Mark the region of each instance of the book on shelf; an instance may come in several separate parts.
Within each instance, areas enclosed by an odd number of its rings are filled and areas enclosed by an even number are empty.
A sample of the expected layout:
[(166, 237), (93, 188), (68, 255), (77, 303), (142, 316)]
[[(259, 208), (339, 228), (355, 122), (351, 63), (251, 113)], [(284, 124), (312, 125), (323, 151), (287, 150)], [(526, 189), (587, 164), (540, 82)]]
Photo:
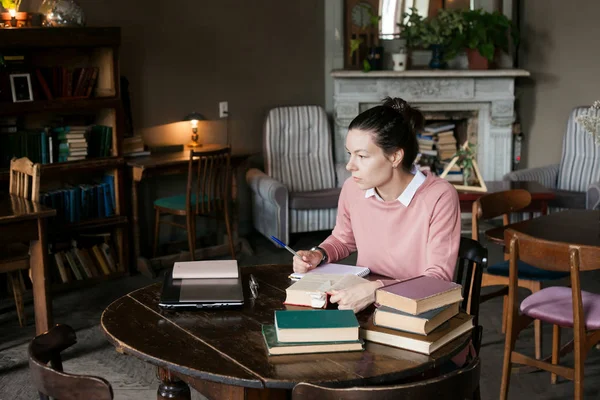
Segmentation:
[(262, 325), (262, 333), (269, 356), (270, 355), (305, 354), (319, 353), (338, 352), (359, 351), (363, 351), (363, 343), (361, 340), (351, 341), (305, 342), (289, 342), (285, 343), (277, 340), (277, 333), (274, 325)]
[(297, 273), (295, 272), (290, 275), (290, 278), (296, 280), (301, 279), (303, 276), (311, 274), (332, 274), (341, 275), (352, 274), (361, 277), (367, 276), (370, 272), (370, 269), (366, 267), (346, 265), (342, 264), (334, 263), (326, 263), (311, 270), (306, 273)]
[(275, 310), (274, 315), (275, 326), (278, 341), (283, 343), (298, 342), (358, 341), (359, 337), (359, 324), (353, 311), (351, 310)]
[(328, 297), (327, 293), (332, 290), (340, 290), (348, 288), (355, 285), (367, 282), (367, 280), (356, 275), (352, 274), (324, 274), (314, 273), (312, 274), (307, 274), (286, 289), (286, 298), (283, 304), (290, 305), (295, 305), (316, 308), (326, 308), (328, 301)]
[(417, 315), (437, 308), (457, 302), (462, 301), (462, 286), (454, 282), (445, 281), (437, 278), (423, 275), (379, 288), (375, 293), (375, 302), (382, 306), (393, 308), (413, 315)]
[(419, 334), (426, 335), (455, 315), (459, 313), (459, 302), (448, 305), (416, 315), (409, 314), (386, 306), (381, 306), (376, 309), (373, 315), (373, 323), (377, 326)]
[(448, 343), (473, 329), (473, 317), (463, 312), (460, 312), (427, 335), (423, 335), (412, 333), (376, 326), (371, 318), (360, 328), (360, 337), (365, 340), (429, 355)]

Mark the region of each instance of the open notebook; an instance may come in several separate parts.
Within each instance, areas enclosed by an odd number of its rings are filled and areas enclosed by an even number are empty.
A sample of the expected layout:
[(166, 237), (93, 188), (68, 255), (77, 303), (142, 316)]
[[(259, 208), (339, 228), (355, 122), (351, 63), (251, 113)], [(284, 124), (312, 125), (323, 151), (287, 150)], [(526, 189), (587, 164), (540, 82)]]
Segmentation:
[(326, 263), (310, 271), (305, 274), (301, 273), (293, 273), (290, 275), (290, 279), (297, 280), (301, 279), (304, 275), (313, 273), (320, 274), (328, 274), (343, 275), (350, 274), (358, 276), (363, 277), (369, 274), (370, 272), (369, 268), (357, 266), (353, 266), (341, 264), (331, 263)]

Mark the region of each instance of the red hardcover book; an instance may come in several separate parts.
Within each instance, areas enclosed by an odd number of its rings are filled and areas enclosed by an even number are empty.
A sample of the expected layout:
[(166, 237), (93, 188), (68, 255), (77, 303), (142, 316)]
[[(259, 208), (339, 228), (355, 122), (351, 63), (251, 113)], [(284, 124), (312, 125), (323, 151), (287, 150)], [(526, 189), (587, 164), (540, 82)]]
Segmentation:
[(430, 310), (454, 303), (462, 300), (462, 285), (427, 276), (420, 276), (411, 279), (388, 285), (378, 289), (375, 294), (375, 300), (378, 304), (396, 309), (413, 315), (417, 315)]

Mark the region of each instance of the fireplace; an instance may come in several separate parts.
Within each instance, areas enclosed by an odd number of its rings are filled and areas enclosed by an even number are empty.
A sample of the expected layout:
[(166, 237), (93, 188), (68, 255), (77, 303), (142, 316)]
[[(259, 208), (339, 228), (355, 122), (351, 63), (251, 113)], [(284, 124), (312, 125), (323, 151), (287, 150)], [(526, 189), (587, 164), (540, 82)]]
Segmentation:
[(453, 70), (442, 71), (430, 70), (417, 70), (397, 72), (391, 71), (377, 71), (366, 73), (358, 71), (334, 71), (332, 75), (334, 80), (334, 143), (336, 163), (340, 172), (347, 161), (344, 142), (348, 126), (352, 119), (362, 111), (379, 104), (386, 96), (402, 98), (420, 109), (428, 120), (452, 120), (457, 126), (457, 140), (460, 145), (467, 139), (472, 143), (477, 145), (477, 161), (485, 181), (501, 180), (504, 175), (511, 171), (512, 159), (512, 125), (514, 121), (514, 78), (529, 76), (528, 71), (512, 69), (483, 71)]

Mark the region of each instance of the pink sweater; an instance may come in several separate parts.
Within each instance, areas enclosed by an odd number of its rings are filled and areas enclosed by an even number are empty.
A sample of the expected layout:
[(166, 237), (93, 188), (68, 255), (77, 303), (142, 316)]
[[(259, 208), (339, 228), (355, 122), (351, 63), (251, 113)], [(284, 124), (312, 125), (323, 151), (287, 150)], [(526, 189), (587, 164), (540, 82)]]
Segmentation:
[(368, 267), (374, 273), (401, 280), (421, 275), (428, 275), (449, 281), (453, 280), (457, 259), (460, 238), (461, 224), (458, 194), (452, 185), (443, 179), (428, 174), (425, 180), (416, 191), (408, 207), (396, 200), (387, 202), (380, 201), (373, 196), (365, 199), (365, 191), (361, 190), (350, 177), (344, 184), (339, 199), (336, 225), (331, 234), (320, 246), (326, 251), (330, 262), (335, 262), (346, 257), (354, 251), (358, 251), (357, 265)]

